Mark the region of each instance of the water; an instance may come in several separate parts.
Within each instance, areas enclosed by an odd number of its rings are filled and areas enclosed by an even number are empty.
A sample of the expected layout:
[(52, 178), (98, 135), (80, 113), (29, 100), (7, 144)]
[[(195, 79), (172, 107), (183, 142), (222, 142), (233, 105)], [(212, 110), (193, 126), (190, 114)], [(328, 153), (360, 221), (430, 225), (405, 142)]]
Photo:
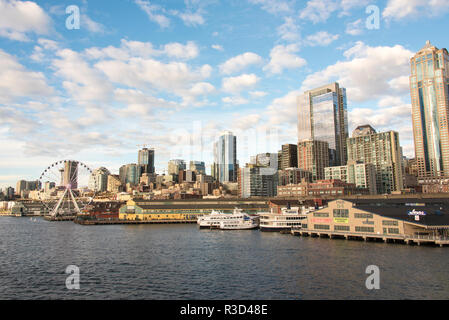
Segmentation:
[[(256, 231), (233, 231), (199, 230), (196, 225), (148, 225), (82, 226), (69, 222), (48, 222), (40, 218), (34, 222), (27, 218), (0, 217), (0, 299), (257, 299), (449, 299), (449, 248), (409, 246), (405, 245), (298, 237)], [(66, 275), (65, 270), (68, 265), (77, 265), (80, 269), (80, 290), (68, 290), (65, 285)], [(380, 290), (367, 290), (365, 285), (367, 265), (377, 265), (380, 269)]]

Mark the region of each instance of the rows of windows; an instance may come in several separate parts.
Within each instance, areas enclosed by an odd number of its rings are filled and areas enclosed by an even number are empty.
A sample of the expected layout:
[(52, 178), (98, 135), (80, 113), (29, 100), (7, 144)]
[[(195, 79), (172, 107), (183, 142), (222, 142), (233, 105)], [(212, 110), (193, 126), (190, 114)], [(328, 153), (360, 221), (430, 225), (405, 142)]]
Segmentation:
[[(399, 228), (388, 228), (388, 231), (389, 234), (399, 234)], [(385, 229), (387, 229), (387, 228), (384, 228), (384, 229), (384, 233), (386, 231)]]
[(350, 231), (350, 226), (347, 226), (335, 225), (334, 228), (335, 231)]
[(315, 217), (329, 217), (329, 213), (325, 212), (314, 212), (313, 215)]
[(365, 219), (371, 219), (373, 218), (373, 214), (367, 213), (354, 213), (354, 217), (356, 218)]
[(347, 209), (334, 209), (333, 211), (333, 215), (334, 217), (345, 218), (349, 218), (349, 210)]
[(382, 223), (382, 225), (387, 226), (398, 226), (398, 221), (390, 220), (383, 220)]
[(328, 225), (319, 225), (315, 224), (314, 227), (315, 229), (324, 230), (330, 230), (330, 226)]
[(356, 226), (355, 229), (356, 232), (369, 232), (373, 233), (374, 231), (374, 227), (358, 226)]

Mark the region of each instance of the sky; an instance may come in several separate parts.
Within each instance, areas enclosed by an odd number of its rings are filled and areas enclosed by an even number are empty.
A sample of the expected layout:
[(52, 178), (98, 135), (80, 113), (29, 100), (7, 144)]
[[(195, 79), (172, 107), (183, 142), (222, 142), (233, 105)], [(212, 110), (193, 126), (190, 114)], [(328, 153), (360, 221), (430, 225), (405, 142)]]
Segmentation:
[(349, 132), (359, 125), (370, 124), (378, 131), (397, 130), (405, 157), (414, 157), (409, 84), (409, 59), (430, 40), (438, 48), (448, 47), (449, 0), (184, 0), (114, 0), (28, 1), (0, 0), (0, 188), (15, 186), (18, 179), (36, 180), (47, 166), (59, 160), (79, 160), (93, 169), (103, 166), (117, 174), (120, 165), (137, 162), (137, 152), (143, 145), (155, 149), (156, 171), (163, 174), (169, 159), (202, 160), (209, 166), (213, 160), (213, 143), (224, 129), (232, 131), (237, 137), (239, 164), (244, 165), (256, 153), (278, 151), (283, 143), (297, 143), (297, 114), (296, 97), (306, 90), (336, 81), (347, 90)]

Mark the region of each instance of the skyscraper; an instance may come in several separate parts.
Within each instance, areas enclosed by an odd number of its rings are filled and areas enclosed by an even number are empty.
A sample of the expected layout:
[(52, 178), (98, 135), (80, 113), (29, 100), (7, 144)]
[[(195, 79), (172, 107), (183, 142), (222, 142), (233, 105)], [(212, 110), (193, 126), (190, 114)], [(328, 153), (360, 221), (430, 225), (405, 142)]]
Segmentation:
[(236, 136), (233, 135), (232, 132), (226, 131), (220, 136), (218, 140), (214, 145), (214, 161), (217, 166), (217, 177), (219, 182), (236, 182), (238, 173), (237, 171), (238, 167), (237, 160), (237, 145)]
[(298, 168), (311, 172), (313, 181), (320, 180), (324, 179), (325, 175), (324, 169), (329, 166), (329, 145), (327, 141), (311, 140), (307, 141), (298, 142)]
[(428, 41), (426, 45), (411, 58), (411, 71), (410, 82), (412, 109), (412, 116), (416, 159), (418, 168), (418, 174), (420, 177), (439, 176), (449, 176), (449, 70), (449, 57), (447, 49), (438, 49)]
[(346, 144), (346, 140), (348, 136), (347, 103), (346, 102), (346, 89), (340, 88), (338, 83), (333, 83), (328, 85), (304, 92), (304, 94), (298, 97), (298, 142), (314, 140), (324, 141), (328, 142), (330, 151), (329, 154), (329, 162), (331, 166), (342, 165), (346, 164), (347, 159)]
[(77, 189), (78, 185), (78, 167), (79, 163), (75, 161), (64, 161), (63, 182), (63, 186), (66, 187), (70, 184), (71, 189)]
[(186, 170), (186, 164), (184, 160), (178, 159), (173, 159), (175, 160), (170, 160), (168, 163), (168, 174), (171, 175), (178, 175), (180, 170)]
[(286, 145), (282, 145), (282, 149), (280, 152), (280, 156), (278, 161), (280, 162), (279, 167), (280, 170), (284, 170), (288, 168), (297, 168), (298, 166), (298, 161), (297, 156), (298, 154), (297, 149), (297, 145), (295, 144), (284, 144)]
[(402, 162), (402, 154), (399, 142), (399, 134), (394, 131), (382, 132), (378, 133), (370, 126), (360, 126), (355, 129), (352, 137), (347, 139), (348, 157), (348, 161), (361, 162), (367, 164), (373, 164), (376, 168), (376, 181), (377, 193), (382, 194), (387, 194), (393, 191), (399, 191), (403, 189)]
[(138, 155), (138, 165), (141, 165), (143, 169), (142, 173), (153, 173), (155, 172), (154, 161), (154, 149), (142, 148), (144, 149), (139, 150)]
[(190, 161), (189, 168), (190, 170), (199, 174), (205, 174), (206, 172), (205, 163), (202, 161)]

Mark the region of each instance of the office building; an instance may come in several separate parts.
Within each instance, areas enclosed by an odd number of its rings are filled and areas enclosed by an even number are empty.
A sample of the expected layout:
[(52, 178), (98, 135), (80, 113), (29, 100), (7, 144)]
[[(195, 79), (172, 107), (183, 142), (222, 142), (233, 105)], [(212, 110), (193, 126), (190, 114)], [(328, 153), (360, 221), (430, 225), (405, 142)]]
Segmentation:
[(120, 176), (118, 175), (109, 175), (107, 181), (107, 191), (112, 193), (116, 193), (120, 191), (121, 189), (121, 185)]
[(277, 176), (277, 169), (266, 167), (262, 167), (254, 165), (249, 164), (248, 166), (239, 169), (238, 178), (238, 193), (241, 198), (258, 197), (269, 197), (276, 196), (277, 192), (278, 177)]
[(182, 170), (186, 170), (186, 164), (184, 160), (178, 159), (173, 159), (175, 160), (170, 160), (168, 163), (168, 174), (171, 175), (179, 175), (179, 171)]
[(324, 168), (329, 166), (329, 145), (327, 141), (310, 140), (306, 141), (298, 142), (298, 168), (311, 172), (313, 181), (320, 180), (324, 179), (325, 175), (324, 172)]
[(298, 157), (297, 145), (295, 144), (284, 144), (279, 152), (278, 160), (279, 164), (278, 168), (280, 169), (278, 170), (284, 170), (288, 168), (297, 168), (298, 166), (298, 162), (297, 155)]
[(78, 167), (79, 163), (75, 161), (64, 161), (63, 178), (63, 186), (67, 186), (70, 185), (72, 189), (77, 189), (78, 185)]
[(376, 169), (376, 185), (378, 194), (389, 194), (394, 191), (401, 191), (403, 188), (403, 178), (402, 157), (398, 133), (394, 131), (390, 131), (378, 133), (370, 126), (360, 126), (355, 129), (352, 137), (347, 139), (348, 161), (361, 162), (367, 164), (373, 164)]
[(94, 191), (97, 192), (103, 192), (107, 191), (108, 183), (108, 177), (110, 174), (109, 170), (103, 167), (101, 167), (93, 171), (90, 177), (88, 185), (89, 189)]
[(121, 166), (119, 171), (119, 175), (120, 181), (123, 186), (125, 186), (129, 184), (131, 186), (136, 186), (139, 184), (141, 175), (144, 168), (142, 165), (132, 164), (126, 164), (128, 165)]
[(278, 171), (278, 184), (279, 186), (283, 186), (291, 184), (297, 184), (303, 181), (310, 182), (312, 182), (312, 173), (309, 171), (304, 170), (299, 168), (286, 168), (286, 169)]
[(449, 176), (449, 61), (449, 57), (447, 49), (438, 49), (428, 41), (425, 46), (411, 58), (411, 69), (410, 84), (412, 108), (412, 115), (415, 151), (419, 177)]
[(216, 165), (216, 175), (219, 182), (236, 182), (238, 173), (237, 171), (238, 167), (237, 158), (237, 143), (236, 136), (233, 135), (232, 132), (226, 131), (219, 137), (217, 142), (215, 142), (214, 147), (214, 162)]
[(377, 194), (376, 175), (376, 167), (372, 164), (358, 163), (354, 161), (349, 161), (346, 166), (326, 167), (325, 170), (325, 180), (340, 180), (349, 183), (354, 184), (356, 187), (368, 189), (370, 194)]
[(138, 165), (142, 165), (142, 173), (145, 173), (150, 174), (155, 172), (154, 161), (154, 156), (155, 152), (154, 149), (142, 148), (144, 149), (139, 150), (138, 155)]
[(329, 166), (345, 165), (347, 160), (346, 145), (346, 140), (348, 136), (347, 104), (346, 99), (346, 89), (340, 88), (338, 83), (333, 83), (322, 87), (307, 91), (297, 99), (298, 109), (298, 142), (316, 140), (328, 142), (329, 148)]
[(201, 161), (190, 161), (189, 168), (192, 171), (197, 173), (198, 174), (206, 174), (206, 172), (205, 163)]

